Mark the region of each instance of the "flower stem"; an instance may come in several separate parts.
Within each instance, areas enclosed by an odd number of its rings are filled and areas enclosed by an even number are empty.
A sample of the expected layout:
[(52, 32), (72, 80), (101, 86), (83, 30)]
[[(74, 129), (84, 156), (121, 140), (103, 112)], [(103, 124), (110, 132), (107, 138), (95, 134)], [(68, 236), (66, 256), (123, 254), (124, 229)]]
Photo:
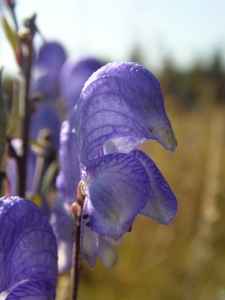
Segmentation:
[(84, 200), (85, 196), (83, 195), (81, 187), (81, 183), (78, 184), (77, 193), (77, 202), (73, 203), (71, 207), (71, 211), (74, 219), (74, 235), (73, 256), (73, 263), (71, 271), (71, 300), (75, 300), (77, 299), (79, 280), (81, 267), (82, 265), (82, 261), (80, 249), (80, 245), (81, 223), (81, 218)]
[(25, 31), (21, 31), (19, 37), (21, 45), (23, 45), (25, 50), (23, 54), (23, 60), (22, 68), (23, 82), (24, 86), (22, 86), (20, 98), (20, 106), (19, 110), (20, 118), (20, 135), (23, 142), (22, 147), (22, 154), (19, 161), (19, 193), (18, 191), (20, 197), (25, 197), (26, 179), (27, 158), (28, 152), (29, 135), (30, 115), (29, 92), (30, 82), (32, 63), (33, 41), (33, 35), (29, 32)]

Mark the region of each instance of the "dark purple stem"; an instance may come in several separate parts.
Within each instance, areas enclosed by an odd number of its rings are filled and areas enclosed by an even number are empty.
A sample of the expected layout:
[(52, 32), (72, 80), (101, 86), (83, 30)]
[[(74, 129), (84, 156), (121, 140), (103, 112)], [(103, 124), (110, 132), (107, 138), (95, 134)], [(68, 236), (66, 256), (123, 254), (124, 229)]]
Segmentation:
[(33, 38), (30, 34), (28, 38), (27, 36), (23, 41), (23, 39), (21, 40), (24, 44), (28, 51), (27, 51), (26, 55), (23, 55), (23, 62), (22, 69), (25, 81), (25, 91), (24, 96), (20, 98), (21, 112), (20, 118), (21, 124), (21, 138), (23, 142), (22, 151), (22, 156), (20, 157), (19, 164), (19, 196), (21, 197), (25, 197), (26, 181), (27, 158), (28, 151), (29, 133), (30, 117), (29, 94), (29, 89), (31, 73), (32, 61), (32, 44)]
[(74, 236), (73, 257), (73, 263), (71, 271), (71, 300), (75, 300), (77, 299), (79, 280), (82, 261), (80, 249), (81, 226), (81, 219), (84, 200), (84, 195), (82, 194), (80, 182), (77, 189), (77, 202), (72, 205), (71, 208), (72, 214), (74, 218)]
[(80, 273), (80, 231), (81, 227), (80, 225), (76, 225), (76, 220), (74, 220), (74, 228), (75, 232), (74, 243), (73, 253), (74, 253), (72, 270), (71, 271), (71, 285), (72, 283), (71, 290), (71, 300), (76, 300), (77, 298), (78, 288)]

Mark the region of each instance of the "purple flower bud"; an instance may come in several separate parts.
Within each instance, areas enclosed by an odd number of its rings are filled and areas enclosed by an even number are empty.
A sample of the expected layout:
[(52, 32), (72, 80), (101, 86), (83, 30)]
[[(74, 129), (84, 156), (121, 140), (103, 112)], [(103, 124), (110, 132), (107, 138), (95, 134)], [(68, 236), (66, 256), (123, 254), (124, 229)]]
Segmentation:
[(55, 42), (48, 42), (41, 47), (35, 66), (33, 75), (33, 79), (31, 83), (31, 89), (33, 93), (35, 92), (39, 93), (44, 97), (49, 100), (55, 100), (58, 95), (58, 86), (59, 74), (62, 66), (66, 59), (66, 55), (64, 49), (59, 43)]
[(78, 100), (84, 84), (93, 73), (103, 66), (97, 59), (90, 57), (84, 57), (84, 58), (77, 60), (68, 59), (63, 66), (60, 73), (60, 91), (66, 102), (67, 106), (69, 110), (76, 105)]

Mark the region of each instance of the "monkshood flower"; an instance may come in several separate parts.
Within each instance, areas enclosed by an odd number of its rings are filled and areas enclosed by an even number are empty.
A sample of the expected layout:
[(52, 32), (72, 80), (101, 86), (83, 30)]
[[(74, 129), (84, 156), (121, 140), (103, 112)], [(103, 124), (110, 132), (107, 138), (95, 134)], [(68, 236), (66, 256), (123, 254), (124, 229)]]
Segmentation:
[(65, 100), (69, 110), (73, 108), (77, 103), (83, 87), (85, 83), (92, 74), (100, 68), (102, 67), (102, 63), (95, 58), (91, 57), (84, 57), (77, 60), (72, 59), (68, 59), (64, 64), (61, 69), (59, 81), (61, 94)]
[[(166, 225), (171, 224), (177, 212), (177, 201), (167, 182), (153, 161), (144, 152), (134, 149), (146, 139), (155, 139), (166, 149), (175, 151), (177, 144), (170, 122), (165, 112), (164, 103), (159, 83), (155, 76), (142, 66), (135, 63), (116, 63), (106, 65), (92, 75), (85, 85), (83, 89), (77, 105), (71, 112), (68, 118), (67, 128), (71, 141), (66, 144), (70, 147), (61, 148), (62, 154), (71, 162), (71, 155), (76, 148), (80, 165), (83, 191), (86, 196), (82, 213), (81, 234), (81, 251), (83, 256), (93, 268), (99, 253), (100, 238), (117, 240), (125, 233), (130, 231), (135, 217), (140, 213), (153, 218)], [(64, 174), (73, 174), (70, 166), (61, 160), (61, 166)]]
[(0, 297), (4, 295), (6, 300), (21, 299), (25, 300), (46, 299), (55, 299), (55, 292), (57, 276), (57, 249), (55, 237), (51, 227), (46, 219), (38, 208), (30, 201), (17, 197), (5, 197), (0, 199), (0, 266), (1, 270), (0, 275)]
[(41, 48), (38, 54), (37, 60), (34, 66), (34, 71), (32, 75), (31, 86), (31, 91), (34, 93), (38, 93), (42, 95), (46, 100), (51, 101), (55, 101), (58, 96), (58, 86), (59, 74), (62, 66), (66, 59), (66, 54), (62, 46), (57, 42), (46, 42)]

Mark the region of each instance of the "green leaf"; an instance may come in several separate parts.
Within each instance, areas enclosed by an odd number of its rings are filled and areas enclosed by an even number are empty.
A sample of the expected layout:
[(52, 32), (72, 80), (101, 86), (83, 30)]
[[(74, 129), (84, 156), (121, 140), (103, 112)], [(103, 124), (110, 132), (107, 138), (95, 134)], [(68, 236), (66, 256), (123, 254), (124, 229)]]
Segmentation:
[(4, 30), (7, 38), (11, 45), (15, 55), (17, 61), (21, 66), (21, 54), (19, 42), (16, 34), (11, 28), (8, 23), (5, 17), (3, 15), (2, 17), (2, 21)]

